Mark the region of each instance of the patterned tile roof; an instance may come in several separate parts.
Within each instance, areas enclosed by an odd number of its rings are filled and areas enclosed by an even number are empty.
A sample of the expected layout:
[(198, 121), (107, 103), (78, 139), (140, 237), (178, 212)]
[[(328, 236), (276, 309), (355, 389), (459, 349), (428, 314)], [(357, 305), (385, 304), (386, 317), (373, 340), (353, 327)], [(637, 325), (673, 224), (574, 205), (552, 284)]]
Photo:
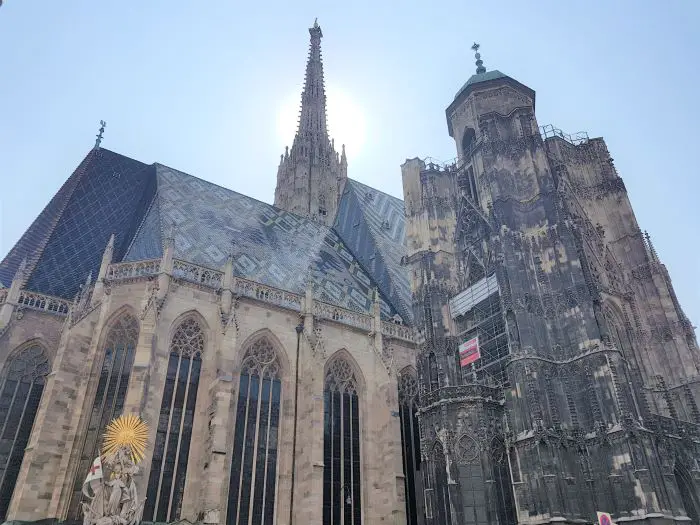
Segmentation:
[(152, 200), (155, 189), (155, 178), (153, 167), (105, 149), (91, 151), (0, 264), (0, 280), (8, 287), (22, 259), (27, 258), (29, 276), (24, 288), (47, 294), (72, 299), (91, 271), (94, 278), (97, 274), (104, 249), (111, 234), (115, 234), (115, 260), (120, 260), (137, 227), (141, 223), (148, 203)]
[(234, 251), (236, 275), (282, 289), (303, 294), (308, 273), (313, 276), (315, 296), (324, 301), (357, 311), (372, 312), (372, 288), (379, 287), (382, 303), (382, 315), (387, 319), (399, 314), (407, 323), (411, 321), (410, 292), (407, 273), (400, 263), (403, 252), (404, 225), (402, 201), (352, 180), (348, 180), (334, 229), (329, 228), (267, 204), (159, 164), (148, 165), (104, 149), (91, 151), (0, 264), (0, 287), (8, 287), (22, 259), (27, 258), (29, 275), (25, 288), (47, 294), (72, 299), (90, 272), (96, 277), (104, 248), (111, 233), (115, 234), (114, 261), (159, 258), (162, 254), (165, 229), (175, 223), (175, 257), (212, 268), (222, 268), (229, 252)]
[[(303, 294), (307, 272), (311, 269), (314, 281), (314, 293), (317, 298), (349, 309), (367, 312), (371, 311), (373, 282), (363, 267), (345, 245), (341, 237), (332, 229), (276, 208), (270, 205), (162, 165), (156, 164), (158, 187), (156, 196), (128, 251), (125, 260), (139, 260), (158, 257), (162, 254), (164, 231), (174, 223), (175, 243), (175, 257), (213, 268), (222, 268), (229, 252), (233, 251), (235, 261), (234, 274), (265, 284)], [(397, 314), (397, 310), (382, 300), (382, 313), (386, 318)]]
[(411, 294), (407, 268), (400, 264), (405, 253), (404, 240), (405, 233), (404, 206), (402, 200), (377, 190), (354, 180), (348, 179), (341, 200), (334, 227), (350, 248), (360, 262), (379, 285), (380, 291), (384, 294), (406, 322), (412, 321)]

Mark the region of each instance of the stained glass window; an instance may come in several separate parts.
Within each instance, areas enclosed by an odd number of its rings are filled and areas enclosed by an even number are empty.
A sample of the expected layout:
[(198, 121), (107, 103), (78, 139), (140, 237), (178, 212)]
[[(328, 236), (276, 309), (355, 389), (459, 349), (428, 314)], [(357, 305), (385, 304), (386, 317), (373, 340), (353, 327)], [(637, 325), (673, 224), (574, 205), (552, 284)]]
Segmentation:
[(323, 496), (323, 525), (361, 525), (360, 491), (360, 447), (359, 412), (356, 377), (350, 364), (344, 358), (335, 358), (329, 365), (326, 372), (324, 391), (324, 469)]
[(401, 429), (403, 468), (404, 472), (407, 525), (418, 525), (418, 513), (416, 493), (417, 489), (417, 480), (420, 469), (420, 442), (417, 415), (417, 405), (418, 387), (417, 378), (414, 372), (409, 370), (399, 376), (398, 390), (399, 394), (399, 409)]
[(101, 370), (93, 403), (88, 416), (88, 426), (82, 437), (81, 452), (77, 471), (75, 475), (73, 493), (69, 510), (69, 517), (76, 520), (82, 516), (82, 508), (80, 504), (84, 497), (82, 493), (82, 484), (88, 470), (99, 453), (100, 439), (108, 423), (122, 413), (130, 375), (132, 369), (139, 328), (137, 319), (128, 313), (118, 317), (109, 329), (103, 348)]
[(10, 357), (0, 374), (0, 522), (4, 521), (19, 472), (44, 387), (46, 377), (50, 370), (48, 358), (41, 346), (32, 344)]
[(260, 338), (247, 349), (242, 365), (239, 388), (229, 489), (227, 517), (226, 524), (231, 525), (252, 523), (256, 525), (273, 525), (274, 513), (281, 385), (279, 375), (279, 365), (275, 351), (268, 339)]
[(201, 357), (204, 347), (204, 332), (196, 319), (189, 317), (182, 321), (174, 332), (170, 347), (170, 354), (160, 412), (143, 517), (144, 521), (163, 522), (171, 522), (179, 519), (183, 499), (188, 461), (201, 368)]

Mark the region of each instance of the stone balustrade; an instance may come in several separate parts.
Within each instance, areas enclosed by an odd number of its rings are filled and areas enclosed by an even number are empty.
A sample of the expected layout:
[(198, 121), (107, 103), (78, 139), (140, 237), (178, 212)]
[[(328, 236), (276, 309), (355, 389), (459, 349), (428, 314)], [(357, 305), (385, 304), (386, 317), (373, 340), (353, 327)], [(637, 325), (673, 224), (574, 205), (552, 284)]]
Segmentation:
[(17, 302), (18, 306), (35, 310), (48, 312), (59, 315), (67, 315), (70, 309), (70, 305), (69, 301), (60, 298), (23, 290), (21, 291)]
[[(233, 277), (231, 288), (234, 294), (299, 312), (302, 311), (304, 296), (239, 277)], [(224, 272), (176, 259), (173, 263), (173, 278), (217, 291), (222, 289), (224, 280)], [(351, 310), (320, 301), (314, 300), (312, 314), (318, 318), (337, 322), (369, 332), (373, 329), (373, 317), (368, 314)], [(158, 275), (161, 269), (161, 259), (114, 263), (108, 266), (106, 280), (112, 282), (130, 282)], [(64, 315), (68, 313), (70, 303), (62, 299), (26, 291), (21, 291), (20, 302), (25, 307)], [(415, 342), (413, 328), (387, 321), (382, 321), (381, 330), (383, 335), (408, 342)], [(4, 302), (8, 289), (0, 289), (0, 303)]]
[(413, 329), (409, 327), (392, 322), (382, 321), (382, 333), (383, 335), (410, 342), (414, 342), (415, 341)]
[(321, 319), (331, 320), (368, 331), (372, 331), (372, 316), (347, 309), (318, 301), (314, 301), (313, 310), (313, 315)]
[(107, 271), (106, 279), (110, 281), (118, 281), (135, 280), (140, 278), (154, 276), (159, 273), (161, 260), (159, 259), (146, 260), (131, 262), (125, 262), (110, 264)]
[(301, 311), (302, 307), (303, 296), (301, 295), (275, 288), (242, 278), (236, 277), (233, 281), (232, 291), (237, 295), (256, 299), (268, 303), (297, 311)]
[(172, 274), (174, 278), (189, 282), (209, 288), (218, 289), (222, 287), (224, 274), (222, 271), (215, 270), (184, 261), (180, 260), (174, 260), (173, 265), (173, 270)]

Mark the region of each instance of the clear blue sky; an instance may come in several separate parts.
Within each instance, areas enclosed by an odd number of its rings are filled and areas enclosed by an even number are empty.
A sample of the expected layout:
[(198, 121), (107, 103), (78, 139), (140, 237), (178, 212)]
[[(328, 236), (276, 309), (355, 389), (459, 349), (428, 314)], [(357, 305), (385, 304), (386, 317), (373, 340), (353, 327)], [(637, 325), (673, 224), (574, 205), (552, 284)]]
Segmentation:
[(640, 226), (649, 231), (672, 276), (681, 303), (694, 324), (700, 324), (699, 234), (700, 182), (697, 159), (700, 139), (700, 1), (596, 1), (478, 2), (464, 0), (424, 2), (258, 2), (149, 0), (142, 2), (79, 0), (66, 1), (6, 0), (0, 10), (0, 154), (1, 200), (0, 257), (4, 256), (92, 146), (100, 118), (108, 122), (103, 146), (147, 163), (157, 161), (271, 203), (273, 197), (277, 164), (285, 145), (277, 123), (287, 101), (299, 99), (308, 45), (308, 28), (317, 16), (324, 32), (323, 49), (326, 81), (364, 115), (364, 142), (354, 151), (349, 137), (349, 176), (401, 197), (400, 164), (408, 157), (453, 158), (456, 150), (447, 133), (444, 111), (458, 89), (474, 71), (471, 42), (480, 41), (486, 67), (498, 69), (536, 90), (538, 123), (551, 123), (568, 132), (583, 130), (606, 140), (630, 195)]

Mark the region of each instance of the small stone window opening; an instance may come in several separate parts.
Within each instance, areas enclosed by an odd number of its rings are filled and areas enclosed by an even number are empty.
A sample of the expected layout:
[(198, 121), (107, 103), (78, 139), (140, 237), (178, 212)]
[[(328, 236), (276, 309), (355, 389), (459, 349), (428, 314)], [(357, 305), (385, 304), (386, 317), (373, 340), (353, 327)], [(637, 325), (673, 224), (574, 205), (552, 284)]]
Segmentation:
[(475, 142), (476, 138), (475, 130), (472, 128), (466, 128), (462, 140), (462, 152), (465, 157), (470, 156), (473, 146)]
[(323, 217), (327, 216), (327, 210), (326, 205), (325, 198), (322, 194), (319, 198), (319, 205), (318, 212), (319, 216)]

